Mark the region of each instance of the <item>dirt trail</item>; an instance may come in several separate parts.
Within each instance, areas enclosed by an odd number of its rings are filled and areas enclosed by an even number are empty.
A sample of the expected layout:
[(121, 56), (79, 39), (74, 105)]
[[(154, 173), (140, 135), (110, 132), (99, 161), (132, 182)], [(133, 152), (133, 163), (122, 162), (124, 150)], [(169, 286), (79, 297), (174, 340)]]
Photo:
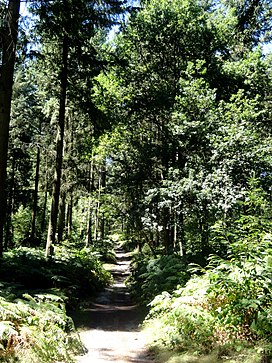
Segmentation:
[(117, 252), (117, 264), (105, 267), (113, 273), (114, 283), (104, 291), (93, 301), (88, 304), (83, 310), (79, 312), (73, 317), (76, 326), (79, 331), (81, 339), (87, 349), (87, 353), (85, 355), (78, 357), (77, 363), (115, 362), (120, 363), (154, 363), (145, 346), (145, 336), (139, 329), (139, 325), (143, 320), (144, 316), (144, 312), (132, 302), (124, 282), (129, 273), (129, 255), (119, 250)]

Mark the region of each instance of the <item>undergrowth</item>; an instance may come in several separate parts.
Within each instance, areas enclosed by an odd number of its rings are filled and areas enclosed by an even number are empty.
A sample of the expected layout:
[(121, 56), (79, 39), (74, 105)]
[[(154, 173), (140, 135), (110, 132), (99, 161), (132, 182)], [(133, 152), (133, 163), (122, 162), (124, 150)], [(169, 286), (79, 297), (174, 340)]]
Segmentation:
[(55, 294), (37, 294), (32, 296), (28, 294), (24, 294), (19, 298), (15, 298), (13, 294), (8, 293), (9, 289), (3, 284), (0, 291), (0, 362), (7, 362), (35, 363), (60, 361), (68, 363), (74, 361), (74, 355), (82, 353), (84, 348), (75, 330), (72, 319), (67, 316), (65, 308), (65, 303), (63, 298)]
[[(151, 346), (165, 348), (182, 352), (194, 352), (194, 355), (199, 357), (216, 352), (215, 356), (218, 361), (248, 362), (252, 363), (269, 362), (272, 357), (272, 265), (271, 235), (263, 234), (262, 239), (258, 239), (258, 245), (247, 239), (246, 251), (240, 241), (239, 246), (235, 242), (231, 247), (228, 259), (223, 259), (216, 256), (211, 256), (206, 270), (196, 265), (191, 270), (197, 274), (189, 280), (185, 287), (180, 287), (171, 293), (164, 292), (156, 297), (150, 305), (151, 309), (148, 317), (145, 323), (146, 329), (153, 333)], [(240, 356), (244, 357), (241, 361)]]
[(165, 360), (169, 363), (181, 362), (200, 363), (204, 362), (263, 363), (272, 363), (272, 239), (271, 206), (267, 204), (262, 191), (254, 179), (250, 182), (251, 188), (245, 195), (245, 199), (242, 203), (244, 214), (239, 214), (237, 219), (228, 224), (224, 221), (219, 221), (210, 229), (212, 242), (223, 245), (227, 252), (219, 256), (211, 255), (208, 260), (208, 265), (204, 268), (198, 265), (190, 265), (189, 270), (191, 277), (184, 287), (182, 284), (172, 291), (167, 290), (156, 296), (150, 304), (150, 311), (145, 323), (146, 330), (151, 334), (151, 347), (158, 352), (170, 352), (174, 354)]
[(87, 249), (81, 251), (65, 249), (58, 247), (54, 258), (46, 259), (42, 250), (28, 248), (20, 248), (5, 253), (0, 265), (0, 362), (40, 363), (53, 362), (73, 362), (75, 354), (83, 353), (83, 347), (77, 334), (72, 319), (66, 314), (66, 309), (75, 307), (81, 299), (96, 292), (104, 287), (111, 280), (111, 275), (103, 267), (96, 254)]
[(131, 275), (127, 281), (132, 295), (139, 303), (145, 305), (152, 301), (154, 297), (164, 291), (171, 292), (175, 289), (178, 284), (184, 285), (190, 276), (187, 271), (187, 267), (182, 257), (178, 255), (172, 254), (173, 255), (160, 256), (156, 258), (152, 258), (143, 254), (136, 254), (134, 257), (131, 267)]
[(69, 307), (75, 304), (78, 298), (90, 295), (101, 289), (110, 281), (111, 275), (104, 269), (102, 264), (95, 253), (86, 248), (79, 251), (58, 247), (53, 258), (46, 259), (42, 250), (23, 247), (5, 253), (0, 265), (0, 281), (8, 282), (13, 284), (18, 292), (24, 291), (41, 290), (53, 288), (57, 288), (64, 292), (68, 298), (68, 302)]

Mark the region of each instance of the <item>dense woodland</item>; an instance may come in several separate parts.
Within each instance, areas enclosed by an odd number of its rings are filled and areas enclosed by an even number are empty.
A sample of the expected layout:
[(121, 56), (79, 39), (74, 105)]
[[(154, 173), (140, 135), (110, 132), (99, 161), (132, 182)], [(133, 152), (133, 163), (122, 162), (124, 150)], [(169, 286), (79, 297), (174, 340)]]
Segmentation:
[[(76, 306), (83, 297), (107, 284), (111, 278), (102, 266), (103, 261), (114, 261), (114, 249), (118, 243), (135, 254), (129, 283), (132, 294), (142, 304), (149, 304), (150, 310), (146, 326), (162, 333), (153, 345), (179, 351), (193, 351), (200, 356), (216, 352), (216, 362), (255, 362), (270, 362), (272, 349), (272, 216), (271, 184), (272, 180), (272, 54), (272, 5), (270, 0), (156, 0), (133, 2), (118, 0), (34, 0), (25, 2), (0, 0), (0, 321), (0, 361), (41, 362), (72, 361), (80, 346), (71, 320), (64, 310)], [(58, 342), (52, 342), (51, 335), (59, 335)], [(45, 311), (52, 311), (52, 316), (45, 319)], [(20, 5), (28, 8), (20, 16)]]

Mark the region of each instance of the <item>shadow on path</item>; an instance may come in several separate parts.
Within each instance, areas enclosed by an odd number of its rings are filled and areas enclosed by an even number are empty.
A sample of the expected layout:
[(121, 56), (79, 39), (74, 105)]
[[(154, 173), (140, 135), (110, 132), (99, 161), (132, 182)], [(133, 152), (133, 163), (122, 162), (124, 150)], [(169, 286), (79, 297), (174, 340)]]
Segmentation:
[(133, 362), (144, 363), (154, 362), (145, 347), (145, 338), (139, 328), (145, 317), (146, 311), (133, 303), (125, 284), (125, 280), (129, 274), (130, 254), (117, 249), (116, 255), (117, 257), (117, 264), (106, 265), (107, 270), (111, 272), (114, 278), (114, 283), (99, 294), (95, 300), (86, 304), (83, 310), (77, 312), (72, 316), (76, 327), (79, 331), (82, 340), (88, 350), (87, 354), (78, 358), (78, 363), (93, 362), (108, 362), (131, 363)]

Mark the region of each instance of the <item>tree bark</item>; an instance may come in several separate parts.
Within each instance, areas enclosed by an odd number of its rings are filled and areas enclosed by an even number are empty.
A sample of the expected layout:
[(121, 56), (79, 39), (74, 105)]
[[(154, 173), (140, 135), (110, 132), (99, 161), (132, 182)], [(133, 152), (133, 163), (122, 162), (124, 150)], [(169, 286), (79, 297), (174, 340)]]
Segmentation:
[(64, 241), (63, 240), (64, 233), (65, 227), (65, 220), (66, 202), (66, 193), (61, 193), (60, 204), (59, 210), (58, 227), (58, 242)]
[(0, 40), (2, 43), (2, 60), (0, 78), (0, 207), (0, 257), (2, 256), (3, 250), (3, 233), (6, 215), (6, 178), (7, 156), (9, 132), (10, 117), (13, 80), (15, 60), (18, 31), (18, 25), (20, 5), (20, 0), (10, 0), (8, 4), (7, 23), (7, 29), (0, 29)]
[(72, 230), (73, 214), (72, 215), (73, 209), (73, 192), (71, 189), (70, 194), (70, 199), (69, 203), (67, 207), (66, 220), (66, 236), (68, 239), (70, 235)]
[[(48, 179), (47, 170), (46, 168), (45, 177), (45, 183), (44, 198), (42, 214), (41, 225), (41, 234), (42, 236), (45, 231), (46, 225), (47, 203), (48, 187)], [(47, 163), (46, 164), (47, 166)]]
[(14, 211), (14, 204), (15, 182), (15, 171), (16, 157), (15, 152), (13, 149), (12, 156), (11, 171), (9, 177), (10, 177), (8, 185), (6, 189), (7, 191), (6, 213), (5, 226), (4, 240), (3, 242), (4, 250), (7, 250), (9, 246), (11, 246), (13, 242), (12, 220), (12, 216)]
[(56, 150), (56, 159), (55, 174), (53, 188), (51, 207), (46, 247), (46, 257), (53, 256), (53, 247), (56, 239), (56, 235), (58, 215), (58, 211), (60, 195), (61, 179), (62, 172), (63, 156), (64, 134), (66, 101), (67, 91), (68, 58), (68, 36), (65, 31), (63, 38), (62, 53), (62, 62), (61, 81), (60, 102), (59, 109), (58, 130)]
[(35, 183), (33, 200), (32, 217), (32, 221), (31, 234), (30, 238), (31, 240), (31, 244), (35, 243), (34, 242), (35, 237), (36, 233), (36, 218), (37, 214), (38, 194), (39, 181), (40, 163), (40, 148), (38, 145), (36, 159), (36, 164)]
[(87, 247), (92, 244), (92, 216), (93, 212), (92, 201), (92, 197), (91, 193), (93, 192), (94, 186), (94, 168), (93, 159), (92, 159), (89, 170), (89, 181), (88, 194), (89, 192), (88, 201), (88, 213), (87, 228), (86, 243), (86, 247)]

